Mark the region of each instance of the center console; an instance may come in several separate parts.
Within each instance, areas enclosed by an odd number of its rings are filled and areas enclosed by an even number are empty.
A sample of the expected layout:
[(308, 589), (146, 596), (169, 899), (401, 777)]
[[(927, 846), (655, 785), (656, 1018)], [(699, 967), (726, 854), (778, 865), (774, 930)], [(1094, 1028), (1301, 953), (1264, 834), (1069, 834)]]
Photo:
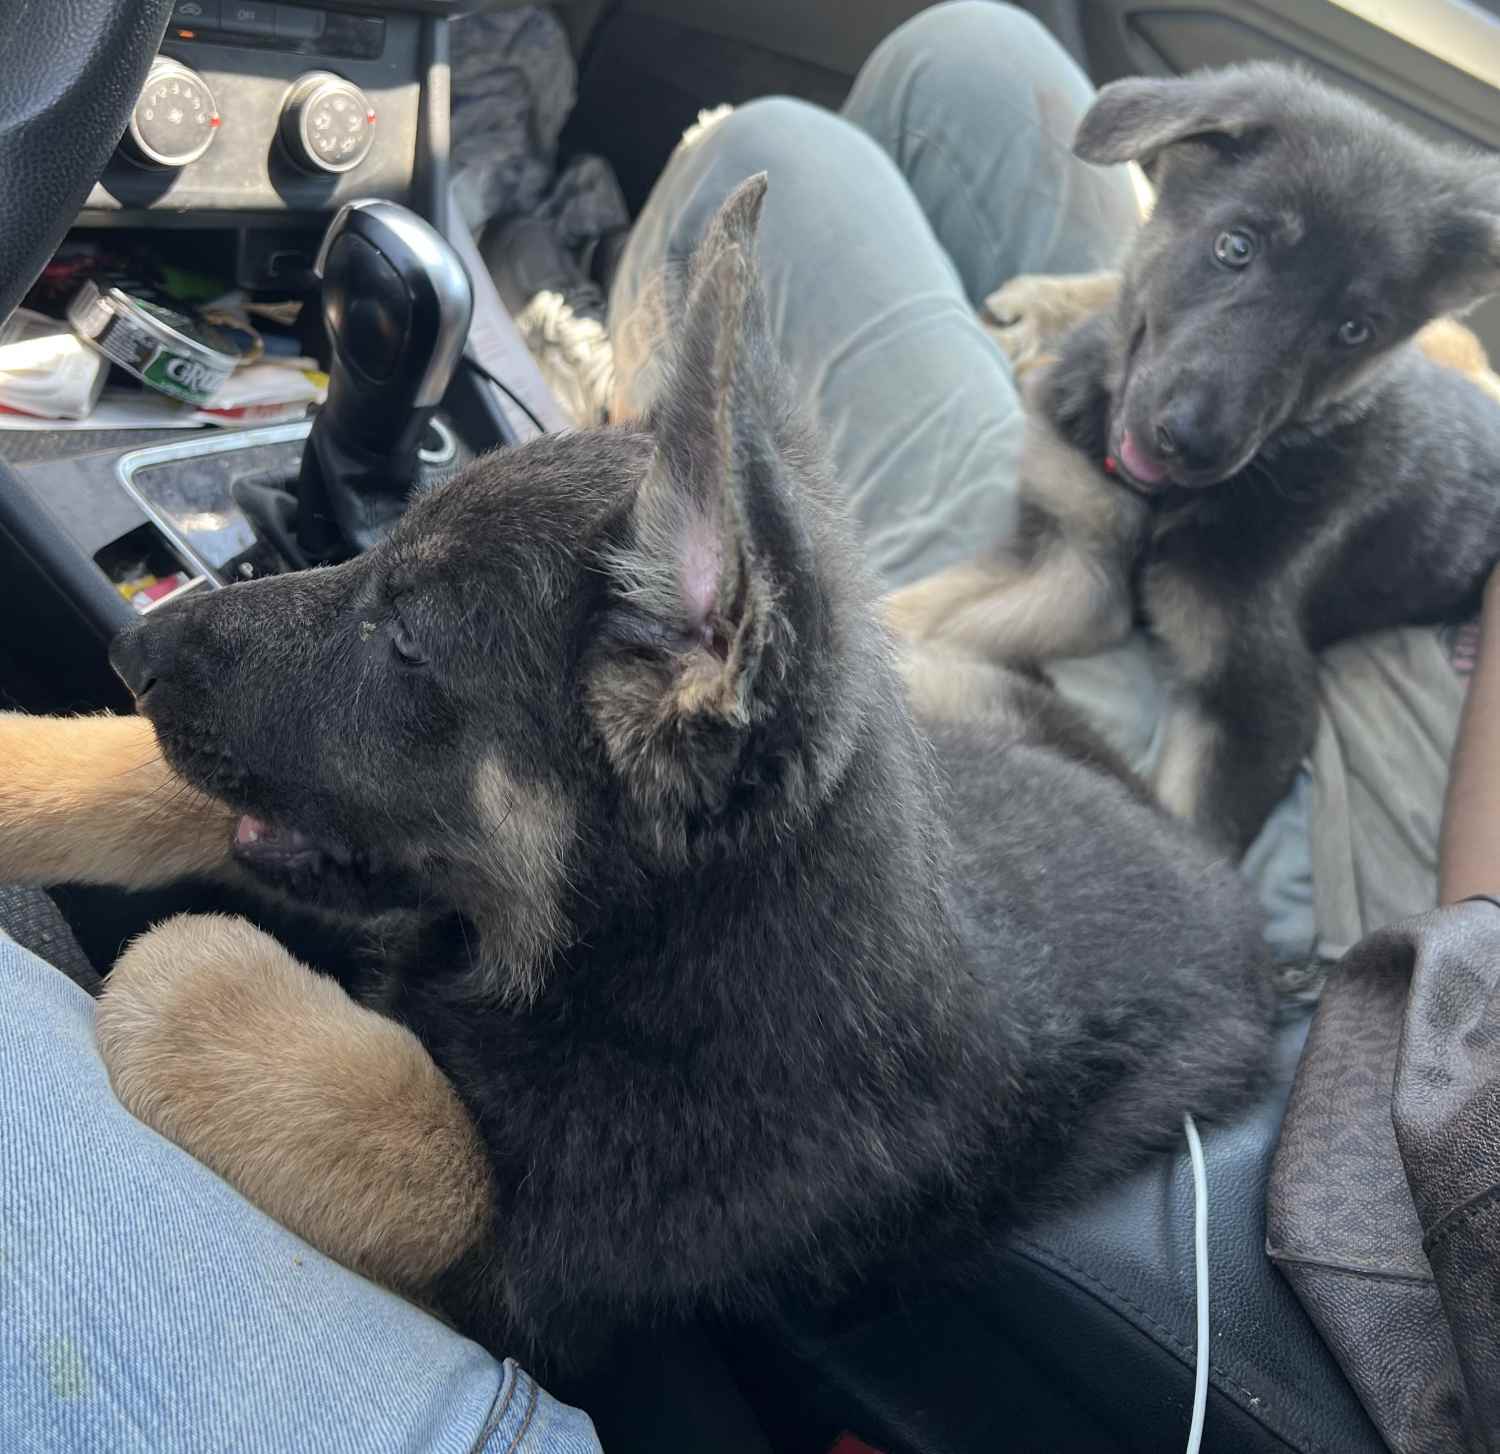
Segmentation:
[(136, 212), (171, 213), (202, 224), (216, 213), (270, 216), (326, 212), (357, 196), (378, 196), (419, 205), (427, 173), (441, 158), (420, 154), (424, 100), (437, 100), (426, 85), (435, 31), (443, 22), (410, 14), (367, 14), (245, 0), (179, 0), (157, 61), (135, 107), (123, 142), (87, 200), (81, 222), (103, 226)]
[[(441, 2), (270, 4), (255, 0), (180, 0), (120, 147), (95, 186), (69, 238), (173, 239), (192, 256), (214, 254), (217, 272), (240, 288), (295, 296), (323, 314), (321, 362), (331, 375), (329, 402), (317, 418), (259, 428), (117, 433), (80, 429), (0, 431), (0, 662), (16, 680), (62, 677), (61, 698), (11, 701), (43, 710), (123, 705), (99, 649), (121, 626), (182, 596), (349, 553), (388, 530), (411, 489), (423, 489), (477, 455), (565, 424), (498, 296), (447, 191), (447, 11)], [(152, 583), (147, 590), (122, 590), (125, 575)]]

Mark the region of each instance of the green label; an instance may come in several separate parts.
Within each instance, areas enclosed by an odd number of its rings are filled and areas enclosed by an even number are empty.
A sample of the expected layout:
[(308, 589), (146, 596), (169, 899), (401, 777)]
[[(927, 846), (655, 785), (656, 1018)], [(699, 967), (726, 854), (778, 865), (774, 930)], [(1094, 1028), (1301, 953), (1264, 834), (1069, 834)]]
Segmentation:
[(141, 375), (145, 381), (163, 393), (192, 404), (201, 405), (209, 401), (227, 376), (228, 369), (217, 368), (160, 348)]

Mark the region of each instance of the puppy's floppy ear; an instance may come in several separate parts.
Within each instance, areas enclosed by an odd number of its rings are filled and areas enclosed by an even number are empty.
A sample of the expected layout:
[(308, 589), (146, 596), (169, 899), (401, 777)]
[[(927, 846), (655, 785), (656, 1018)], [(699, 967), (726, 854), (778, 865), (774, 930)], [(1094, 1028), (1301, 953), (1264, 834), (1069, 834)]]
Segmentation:
[(753, 721), (765, 710), (763, 693), (782, 667), (789, 629), (780, 609), (778, 579), (799, 565), (797, 528), (781, 489), (775, 368), (754, 261), (755, 234), (766, 185), (763, 174), (741, 185), (716, 215), (694, 261), (679, 344), (670, 375), (648, 420), (658, 444), (619, 541), (603, 561), (613, 595), (589, 678), (588, 700), (612, 760), (627, 784), (679, 807), (717, 805), (728, 790), (727, 779)]
[(1148, 172), (1164, 149), (1194, 138), (1221, 144), (1241, 139), (1259, 124), (1262, 113), (1242, 72), (1231, 70), (1173, 79), (1129, 78), (1106, 85), (1079, 123), (1073, 146), (1074, 154), (1090, 164), (1109, 164), (1136, 161)]
[(1434, 209), (1436, 244), (1433, 265), (1436, 292), (1427, 310), (1437, 315), (1462, 312), (1500, 289), (1500, 167), (1491, 162), (1465, 159), (1456, 163), (1461, 173), (1446, 207)]

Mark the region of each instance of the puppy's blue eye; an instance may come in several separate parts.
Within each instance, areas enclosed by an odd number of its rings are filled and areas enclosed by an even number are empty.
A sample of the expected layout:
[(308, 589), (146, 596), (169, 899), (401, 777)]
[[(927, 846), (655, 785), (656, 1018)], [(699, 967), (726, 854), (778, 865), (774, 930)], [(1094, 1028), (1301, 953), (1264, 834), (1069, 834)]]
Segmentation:
[(1361, 319), (1347, 319), (1340, 325), (1337, 335), (1339, 343), (1344, 346), (1352, 348), (1360, 346), (1369, 340), (1372, 330), (1368, 322)]
[(1236, 228), (1219, 233), (1213, 245), (1213, 254), (1217, 262), (1228, 268), (1241, 269), (1248, 265), (1257, 253), (1256, 239), (1248, 232)]

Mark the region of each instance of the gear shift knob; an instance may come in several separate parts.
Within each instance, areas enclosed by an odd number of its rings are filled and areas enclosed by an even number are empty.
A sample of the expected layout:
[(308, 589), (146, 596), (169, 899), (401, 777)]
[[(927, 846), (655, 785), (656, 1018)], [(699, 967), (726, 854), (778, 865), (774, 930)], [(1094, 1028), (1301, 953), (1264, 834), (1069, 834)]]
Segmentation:
[(435, 229), (409, 209), (387, 200), (371, 199), (345, 204), (328, 227), (314, 269), (322, 281), (322, 305), (332, 352), (328, 399), (316, 418), (305, 450), (299, 492), (299, 543), (310, 556), (327, 557), (338, 542), (362, 550), (380, 536), (400, 512), (418, 471), (417, 453), (427, 424), (448, 386), (467, 340), (473, 300), (471, 283), (457, 254)]

